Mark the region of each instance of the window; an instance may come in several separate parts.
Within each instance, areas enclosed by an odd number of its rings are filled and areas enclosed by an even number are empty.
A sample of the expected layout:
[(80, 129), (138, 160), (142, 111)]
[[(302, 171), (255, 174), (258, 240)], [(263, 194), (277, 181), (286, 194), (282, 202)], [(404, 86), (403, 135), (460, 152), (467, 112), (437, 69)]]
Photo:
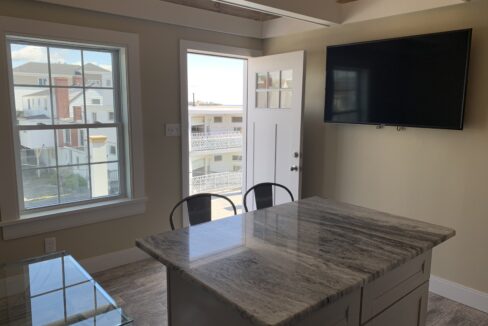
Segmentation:
[(242, 132), (242, 127), (234, 127), (233, 130), (235, 132)]
[(218, 116), (217, 116), (213, 118), (214, 123), (222, 123), (223, 119), (222, 117)]
[(242, 123), (242, 117), (232, 117), (231, 119), (232, 123)]
[(215, 154), (214, 159), (215, 162), (222, 161), (223, 158), (222, 155), (216, 155)]
[(242, 161), (242, 155), (233, 155), (232, 158), (233, 161)]
[(65, 129), (64, 132), (64, 141), (66, 144), (70, 144), (71, 142), (71, 129)]
[[(111, 87), (100, 87), (100, 80), (110, 74), (110, 81), (120, 75), (117, 70), (119, 53), (117, 49), (86, 45), (66, 44), (41, 40), (15, 38), (11, 37), (8, 42), (11, 53), (11, 70), (16, 118), (15, 131), (21, 145), (17, 149), (20, 174), (18, 178), (21, 212), (30, 212), (42, 209), (79, 205), (81, 203), (111, 199), (125, 195), (123, 180), (124, 176), (124, 158), (118, 155), (116, 148), (124, 143), (122, 123), (114, 119), (120, 110), (119, 101), (115, 100), (115, 94), (122, 94), (124, 90)], [(87, 80), (84, 70), (89, 66), (93, 76), (99, 70), (99, 80)], [(104, 110), (84, 103), (100, 105), (103, 98)], [(23, 53), (35, 53), (32, 57), (19, 55)], [(29, 153), (35, 153), (34, 157)]]
[(239, 172), (243, 169), (241, 168), (243, 167), (235, 165), (234, 167), (233, 165), (233, 172)]

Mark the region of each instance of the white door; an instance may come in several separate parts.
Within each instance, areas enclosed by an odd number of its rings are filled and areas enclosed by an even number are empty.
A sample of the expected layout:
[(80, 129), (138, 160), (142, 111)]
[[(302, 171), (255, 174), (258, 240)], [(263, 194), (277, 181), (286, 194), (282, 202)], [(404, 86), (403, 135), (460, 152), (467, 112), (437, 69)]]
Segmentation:
[[(248, 62), (248, 101), (247, 124), (247, 188), (262, 182), (273, 182), (281, 184), (290, 189), (296, 199), (300, 199), (301, 177), (301, 164), (302, 151), (301, 147), (303, 103), (302, 99), (304, 74), (304, 51), (295, 52), (252, 58)], [(289, 201), (285, 193), (276, 191), (275, 204)]]

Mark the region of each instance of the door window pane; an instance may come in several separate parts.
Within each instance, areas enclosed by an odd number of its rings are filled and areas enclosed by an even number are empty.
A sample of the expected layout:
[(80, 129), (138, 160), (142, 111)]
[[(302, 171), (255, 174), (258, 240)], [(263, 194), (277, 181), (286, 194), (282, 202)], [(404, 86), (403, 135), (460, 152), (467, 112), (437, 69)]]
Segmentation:
[(256, 107), (259, 108), (267, 108), (267, 92), (265, 91), (257, 91), (256, 94)]
[(259, 89), (266, 89), (267, 87), (267, 73), (257, 73), (257, 81), (256, 88)]
[(293, 76), (293, 71), (291, 70), (285, 70), (281, 72), (281, 88), (292, 88)]
[(10, 49), (10, 53), (12, 61), (12, 65), (13, 81), (15, 85), (49, 85), (48, 65), (47, 54), (47, 47), (22, 44), (11, 44)]
[(268, 99), (269, 103), (268, 107), (271, 108), (278, 108), (280, 107), (279, 102), (279, 97), (280, 91), (269, 91), (268, 94)]
[(292, 91), (290, 90), (284, 90), (280, 92), (281, 99), (280, 104), (281, 109), (282, 108), (291, 108), (292, 106)]
[(59, 167), (60, 202), (63, 203), (81, 201), (90, 199), (89, 184), (89, 174), (87, 165), (80, 165), (82, 166)]
[(20, 150), (21, 160), (21, 165), (22, 169), (56, 166), (56, 158), (54, 136), (54, 130), (23, 130), (19, 132), (21, 148)]
[(268, 88), (272, 89), (276, 89), (280, 87), (280, 72), (278, 71), (274, 72), (269, 72), (268, 75)]

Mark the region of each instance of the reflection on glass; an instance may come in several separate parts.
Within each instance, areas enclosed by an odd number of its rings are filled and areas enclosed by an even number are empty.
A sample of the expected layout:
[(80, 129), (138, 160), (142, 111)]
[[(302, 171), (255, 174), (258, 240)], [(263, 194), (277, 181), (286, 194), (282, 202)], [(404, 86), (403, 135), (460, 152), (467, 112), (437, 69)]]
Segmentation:
[(44, 169), (28, 169), (22, 171), (24, 206), (28, 209), (58, 204), (57, 170), (56, 168), (48, 168)]
[(22, 169), (56, 166), (56, 158), (54, 136), (54, 130), (20, 130), (19, 135), (21, 148), (20, 151)]
[(256, 107), (259, 108), (267, 108), (268, 104), (267, 103), (267, 92), (265, 91), (257, 91), (256, 94)]
[(112, 58), (112, 54), (108, 52), (98, 51), (83, 51), (84, 65), (85, 87), (113, 87), (113, 78), (112, 73), (113, 69)]
[(60, 48), (50, 47), (50, 59), (51, 71), (52, 85), (57, 86), (83, 86), (83, 81), (81, 63), (82, 62), (81, 55), (81, 50), (70, 49), (66, 48)]
[(59, 324), (59, 323), (63, 324), (64, 318), (64, 298), (62, 289), (54, 292), (43, 294), (43, 295), (31, 298), (31, 302), (32, 325), (40, 325)]
[(114, 128), (90, 128), (89, 131), (90, 153), (90, 160), (92, 163), (99, 162), (115, 161), (118, 160), (118, 151), (117, 134), (117, 130), (114, 126)]
[(86, 101), (87, 123), (111, 123), (115, 122), (114, 97), (114, 91), (107, 89), (86, 89), (85, 93)]
[(293, 70), (285, 70), (281, 71), (281, 88), (292, 88), (293, 74)]
[(292, 106), (292, 91), (290, 90), (284, 90), (280, 92), (281, 99), (280, 102), (280, 107), (283, 108), (291, 108)]
[(28, 265), (29, 270), (29, 274), (30, 292), (31, 296), (35, 296), (45, 292), (50, 292), (62, 288), (63, 283), (62, 282), (62, 258), (56, 258), (48, 261), (43, 261), (32, 263)]
[(14, 89), (15, 104), (17, 123), (20, 125), (48, 125), (52, 124), (51, 95), (49, 88), (39, 87), (24, 87), (16, 86)]
[(278, 89), (280, 86), (280, 72), (278, 71), (274, 72), (269, 72), (268, 75), (268, 88), (271, 89)]
[(9, 284), (5, 287), (0, 287), (0, 303), (2, 303), (0, 311), (0, 324), (7, 325), (105, 325), (109, 326), (129, 324), (131, 321), (116, 304), (115, 302), (93, 279), (72, 257), (62, 254), (51, 254), (22, 262), (0, 266), (0, 284)]
[(66, 165), (83, 164), (88, 162), (88, 150), (87, 133), (87, 129), (56, 129), (57, 136), (58, 156), (58, 165)]
[(215, 227), (211, 235), (205, 228), (191, 227), (188, 229), (189, 235), (189, 260), (192, 261), (218, 254), (222, 254), (230, 250), (245, 246), (245, 219), (241, 216), (235, 216), (214, 222)]
[(49, 85), (47, 51), (47, 47), (30, 45), (18, 43), (12, 43), (10, 47), (12, 64), (13, 78), (14, 85)]
[(52, 92), (53, 100), (53, 107), (55, 122), (57, 124), (84, 123), (84, 102), (83, 93), (82, 89), (72, 88), (64, 88), (54, 87)]
[(83, 165), (79, 166), (60, 167), (58, 171), (59, 175), (59, 180), (60, 202), (63, 203), (79, 201), (90, 199), (89, 184), (89, 173), (87, 165)]
[(97, 164), (90, 165), (91, 171), (91, 185), (92, 197), (94, 198), (98, 197), (113, 196), (120, 194), (120, 181), (118, 163), (101, 163)]
[(280, 107), (279, 102), (279, 96), (280, 92), (278, 91), (269, 91), (268, 94), (268, 107), (271, 108), (278, 108)]
[(256, 88), (259, 89), (266, 89), (267, 87), (267, 73), (258, 73), (256, 74), (257, 78), (257, 83)]

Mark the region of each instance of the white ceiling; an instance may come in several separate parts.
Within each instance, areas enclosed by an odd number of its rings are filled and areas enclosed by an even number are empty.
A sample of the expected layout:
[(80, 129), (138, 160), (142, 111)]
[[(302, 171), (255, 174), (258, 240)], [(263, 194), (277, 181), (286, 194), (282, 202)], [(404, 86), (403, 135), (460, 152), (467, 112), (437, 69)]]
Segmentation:
[(335, 0), (214, 0), (265, 12), (283, 17), (266, 21), (259, 21), (211, 11), (159, 0), (36, 0), (43, 2), (136, 18), (237, 35), (259, 38), (270, 38), (330, 26), (368, 20), (443, 7), (453, 5), (467, 4), (465, 0), (359, 0), (345, 4), (340, 4)]

